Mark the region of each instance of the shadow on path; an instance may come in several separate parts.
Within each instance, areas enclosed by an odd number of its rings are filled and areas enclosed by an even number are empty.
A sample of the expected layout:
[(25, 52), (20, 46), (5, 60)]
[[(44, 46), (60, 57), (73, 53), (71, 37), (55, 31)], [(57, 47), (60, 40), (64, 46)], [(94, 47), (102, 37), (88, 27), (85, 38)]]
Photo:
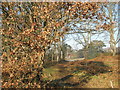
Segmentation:
[[(66, 62), (67, 66), (63, 65), (62, 67), (62, 64), (60, 68), (59, 66), (60, 71), (62, 72), (59, 72), (65, 74), (63, 73), (67, 71), (72, 72), (67, 75), (63, 77), (58, 78), (60, 79), (53, 80), (49, 83), (50, 84), (46, 86), (52, 87), (56, 87), (54, 88), (59, 87), (59, 88), (68, 87), (72, 87), (76, 88), (75, 87), (79, 88), (83, 86), (87, 83), (89, 82), (89, 80), (93, 77), (91, 76), (98, 75), (101, 73), (104, 73), (111, 72), (111, 68), (107, 66), (102, 62), (96, 61), (83, 61), (81, 62), (77, 62), (67, 63)], [(65, 66), (65, 68), (63, 67)]]

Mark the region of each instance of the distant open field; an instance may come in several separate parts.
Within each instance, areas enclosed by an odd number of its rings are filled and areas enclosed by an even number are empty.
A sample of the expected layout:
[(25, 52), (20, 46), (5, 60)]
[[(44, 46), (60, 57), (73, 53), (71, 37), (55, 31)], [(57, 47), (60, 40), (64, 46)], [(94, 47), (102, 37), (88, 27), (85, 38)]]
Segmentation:
[(75, 61), (84, 60), (86, 58), (77, 58), (73, 59), (65, 59), (65, 61)]

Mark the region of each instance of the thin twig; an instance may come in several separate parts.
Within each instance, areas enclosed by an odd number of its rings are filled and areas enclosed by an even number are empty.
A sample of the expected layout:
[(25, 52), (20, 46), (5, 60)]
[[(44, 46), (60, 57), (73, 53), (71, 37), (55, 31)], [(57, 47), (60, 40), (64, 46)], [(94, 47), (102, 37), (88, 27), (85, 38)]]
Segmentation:
[(113, 88), (113, 84), (112, 81), (110, 81), (111, 85), (112, 89)]

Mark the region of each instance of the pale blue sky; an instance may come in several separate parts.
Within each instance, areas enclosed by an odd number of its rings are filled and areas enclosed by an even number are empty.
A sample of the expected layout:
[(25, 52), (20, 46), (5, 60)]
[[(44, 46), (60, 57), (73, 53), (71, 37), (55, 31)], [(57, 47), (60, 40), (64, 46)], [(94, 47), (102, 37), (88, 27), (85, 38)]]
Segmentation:
[[(110, 47), (109, 42), (110, 38), (109, 40), (109, 33), (106, 32), (100, 35), (101, 36), (95, 35), (93, 36), (92, 40), (100, 40), (104, 42), (106, 46), (107, 47), (102, 47), (105, 48)], [(79, 44), (75, 41), (71, 35), (69, 35), (66, 39), (66, 41), (64, 41), (74, 49), (79, 50), (77, 49), (82, 49), (83, 47), (83, 46)], [(116, 32), (115, 36), (115, 40), (117, 37), (117, 33), (119, 32)], [(118, 45), (119, 44), (115, 45), (118, 46)], [(75, 35), (74, 34), (74, 36), (75, 36)]]

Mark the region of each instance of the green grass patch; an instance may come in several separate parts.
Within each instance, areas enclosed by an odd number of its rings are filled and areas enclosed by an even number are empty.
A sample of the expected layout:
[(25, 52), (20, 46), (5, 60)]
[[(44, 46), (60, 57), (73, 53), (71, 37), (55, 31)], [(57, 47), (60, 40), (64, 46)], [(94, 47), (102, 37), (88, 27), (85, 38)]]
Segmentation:
[(99, 78), (99, 77), (95, 75), (93, 76), (91, 77), (97, 79)]
[(48, 74), (54, 74), (55, 73), (60, 69), (51, 67), (49, 68), (45, 68), (43, 72), (43, 73)]

